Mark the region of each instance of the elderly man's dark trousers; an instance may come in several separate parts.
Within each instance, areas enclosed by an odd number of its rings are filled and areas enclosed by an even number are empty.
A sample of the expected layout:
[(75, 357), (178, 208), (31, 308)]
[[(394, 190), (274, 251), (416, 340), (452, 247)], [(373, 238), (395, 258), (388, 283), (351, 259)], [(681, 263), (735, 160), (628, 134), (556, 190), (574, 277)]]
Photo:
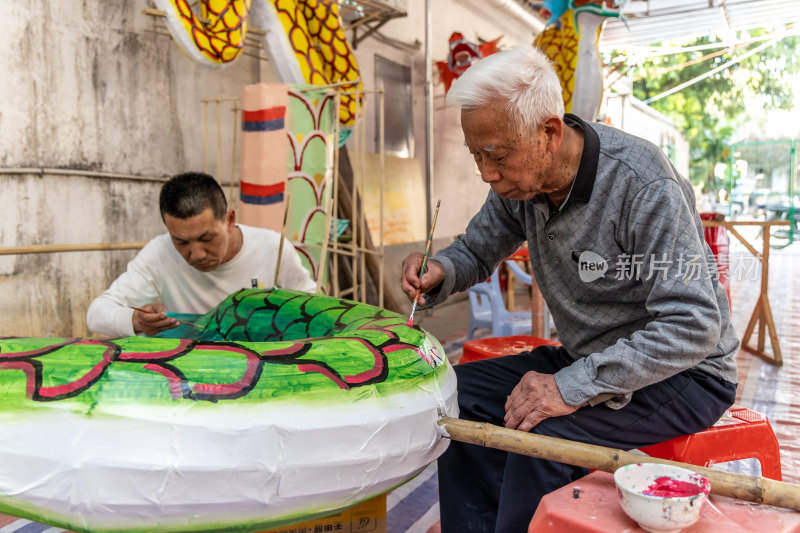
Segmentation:
[[(587, 474), (586, 469), (474, 445), (453, 441), (438, 462), (441, 522), (443, 533), (483, 532), (512, 533), (525, 532), (541, 498), (546, 494)], [(689, 370), (635, 392), (632, 401), (622, 409), (614, 410), (602, 404), (592, 407), (584, 407), (569, 415), (546, 419), (530, 431), (534, 433), (627, 450), (656, 443), (682, 435), (699, 432), (714, 424), (735, 399), (736, 385), (694, 370)], [(545, 346), (521, 354), (456, 365), (460, 418), (503, 426), (506, 398), (527, 371), (553, 374), (573, 361), (562, 347)]]

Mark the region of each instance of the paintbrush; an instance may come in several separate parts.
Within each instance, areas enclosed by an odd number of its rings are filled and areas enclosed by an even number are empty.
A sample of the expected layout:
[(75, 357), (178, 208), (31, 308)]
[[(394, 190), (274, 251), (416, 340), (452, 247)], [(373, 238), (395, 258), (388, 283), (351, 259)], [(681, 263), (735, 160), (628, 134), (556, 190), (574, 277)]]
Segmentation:
[[(427, 240), (423, 261), (419, 274), (420, 280), (425, 272), (427, 261), (432, 240), (441, 200), (437, 200), (436, 208)], [(410, 315), (406, 325), (413, 326), (413, 317), (417, 306), (417, 302), (421, 291), (421, 285), (416, 291)]]
[[(175, 319), (178, 323), (202, 329), (200, 325), (199, 327), (198, 325), (193, 323)], [(132, 309), (143, 313), (152, 314), (154, 313), (152, 311), (148, 311), (138, 307), (131, 306), (131, 310)]]

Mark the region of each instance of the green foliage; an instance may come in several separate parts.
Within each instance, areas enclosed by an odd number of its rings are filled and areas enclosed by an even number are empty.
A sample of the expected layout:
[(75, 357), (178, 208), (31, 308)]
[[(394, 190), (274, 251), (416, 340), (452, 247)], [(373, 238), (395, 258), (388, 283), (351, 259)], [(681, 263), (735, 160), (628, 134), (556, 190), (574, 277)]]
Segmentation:
[[(800, 71), (800, 35), (785, 38), (732, 66), (722, 70), (675, 93), (651, 103), (652, 107), (670, 118), (683, 132), (690, 144), (690, 179), (694, 185), (704, 184), (706, 189), (716, 191), (725, 185), (715, 181), (714, 170), (716, 163), (727, 159), (730, 140), (737, 127), (743, 123), (748, 105), (757, 105), (764, 110), (775, 109), (791, 109), (793, 101), (791, 77)], [(706, 49), (649, 58), (633, 68), (633, 95), (640, 100), (647, 100), (727, 63), (766, 41), (758, 41), (713, 56), (718, 49)], [(716, 38), (702, 37), (689, 43), (682, 43), (681, 47), (686, 48), (718, 42)], [(740, 41), (767, 34), (766, 30), (761, 29), (737, 36)]]

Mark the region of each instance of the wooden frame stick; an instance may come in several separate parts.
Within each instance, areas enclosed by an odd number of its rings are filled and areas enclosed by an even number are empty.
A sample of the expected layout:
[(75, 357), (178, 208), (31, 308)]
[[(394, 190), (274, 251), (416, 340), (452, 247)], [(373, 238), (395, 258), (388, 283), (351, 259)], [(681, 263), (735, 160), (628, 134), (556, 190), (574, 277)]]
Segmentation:
[(319, 265), (317, 276), (315, 293), (320, 293), (322, 282), (323, 284), (327, 257), (327, 250), (330, 238), (332, 232), (331, 228), (331, 224), (333, 205), (333, 200), (332, 198), (328, 200), (327, 211), (325, 222), (325, 228), (324, 237), (320, 254)]
[(283, 249), (284, 245), (286, 229), (288, 223), (291, 206), (291, 194), (286, 192), (284, 199), (284, 214), (277, 259), (276, 260), (276, 267), (273, 286), (278, 287), (279, 276), (281, 267)]
[(444, 416), (438, 422), (453, 440), (484, 446), (543, 459), (613, 473), (617, 468), (630, 464), (648, 462), (673, 465), (694, 471), (710, 479), (711, 493), (756, 503), (776, 506), (800, 511), (800, 486), (765, 478), (733, 473), (659, 458), (645, 456), (621, 450), (504, 428), (490, 424), (457, 419)]
[(238, 160), (237, 159), (237, 133), (240, 126), (239, 117), (239, 107), (235, 102), (232, 109), (233, 119), (232, 145), (231, 160), (231, 168), (229, 190), (229, 209), (235, 209), (234, 187), (236, 182), (236, 168)]

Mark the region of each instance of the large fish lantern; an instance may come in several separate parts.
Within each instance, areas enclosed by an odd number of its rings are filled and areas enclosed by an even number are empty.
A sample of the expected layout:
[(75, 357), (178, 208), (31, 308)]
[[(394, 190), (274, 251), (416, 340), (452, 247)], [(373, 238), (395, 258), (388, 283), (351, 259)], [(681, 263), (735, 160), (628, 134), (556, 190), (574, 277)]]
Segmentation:
[[(249, 23), (266, 30), (261, 42), (276, 76), (282, 83), (321, 85), (342, 84), (346, 89), (360, 88), (358, 64), (346, 38), (339, 14), (339, 3), (322, 0), (199, 0), (200, 15), (194, 14), (191, 0), (154, 0), (157, 7), (165, 12), (167, 24), (170, 33), (183, 52), (193, 60), (207, 67), (216, 68), (233, 63), (242, 53)], [(360, 103), (353, 94), (346, 92), (341, 94), (340, 121), (346, 133), (354, 124)], [(353, 82), (350, 86), (344, 86), (347, 82)]]
[(0, 511), (77, 531), (128, 532), (254, 531), (330, 514), (391, 489), (414, 476), (443, 452), (448, 444), (435, 422), (440, 414), (457, 416), (454, 375), (437, 340), (421, 329), (407, 326), (404, 316), (352, 301), (294, 291), (248, 289), (237, 292), (195, 322), (198, 327), (182, 326), (178, 333), (186, 338), (2, 338), (0, 346)]
[(546, 0), (542, 2), (528, 2), (532, 5), (541, 7), (541, 12), (548, 20), (545, 30), (535, 37), (533, 44), (547, 55), (553, 62), (561, 83), (566, 111), (573, 113), (588, 121), (595, 121), (602, 100), (603, 82), (602, 66), (598, 49), (599, 38), (603, 24), (608, 17), (621, 17), (620, 8), (621, 3), (610, 0)]
[(447, 61), (441, 61), (436, 63), (437, 68), (445, 87), (445, 92), (447, 92), (455, 79), (461, 76), (472, 64), (485, 57), (498, 51), (497, 43), (499, 42), (500, 38), (477, 45), (465, 39), (463, 35), (458, 32), (454, 32), (449, 39), (449, 52)]

